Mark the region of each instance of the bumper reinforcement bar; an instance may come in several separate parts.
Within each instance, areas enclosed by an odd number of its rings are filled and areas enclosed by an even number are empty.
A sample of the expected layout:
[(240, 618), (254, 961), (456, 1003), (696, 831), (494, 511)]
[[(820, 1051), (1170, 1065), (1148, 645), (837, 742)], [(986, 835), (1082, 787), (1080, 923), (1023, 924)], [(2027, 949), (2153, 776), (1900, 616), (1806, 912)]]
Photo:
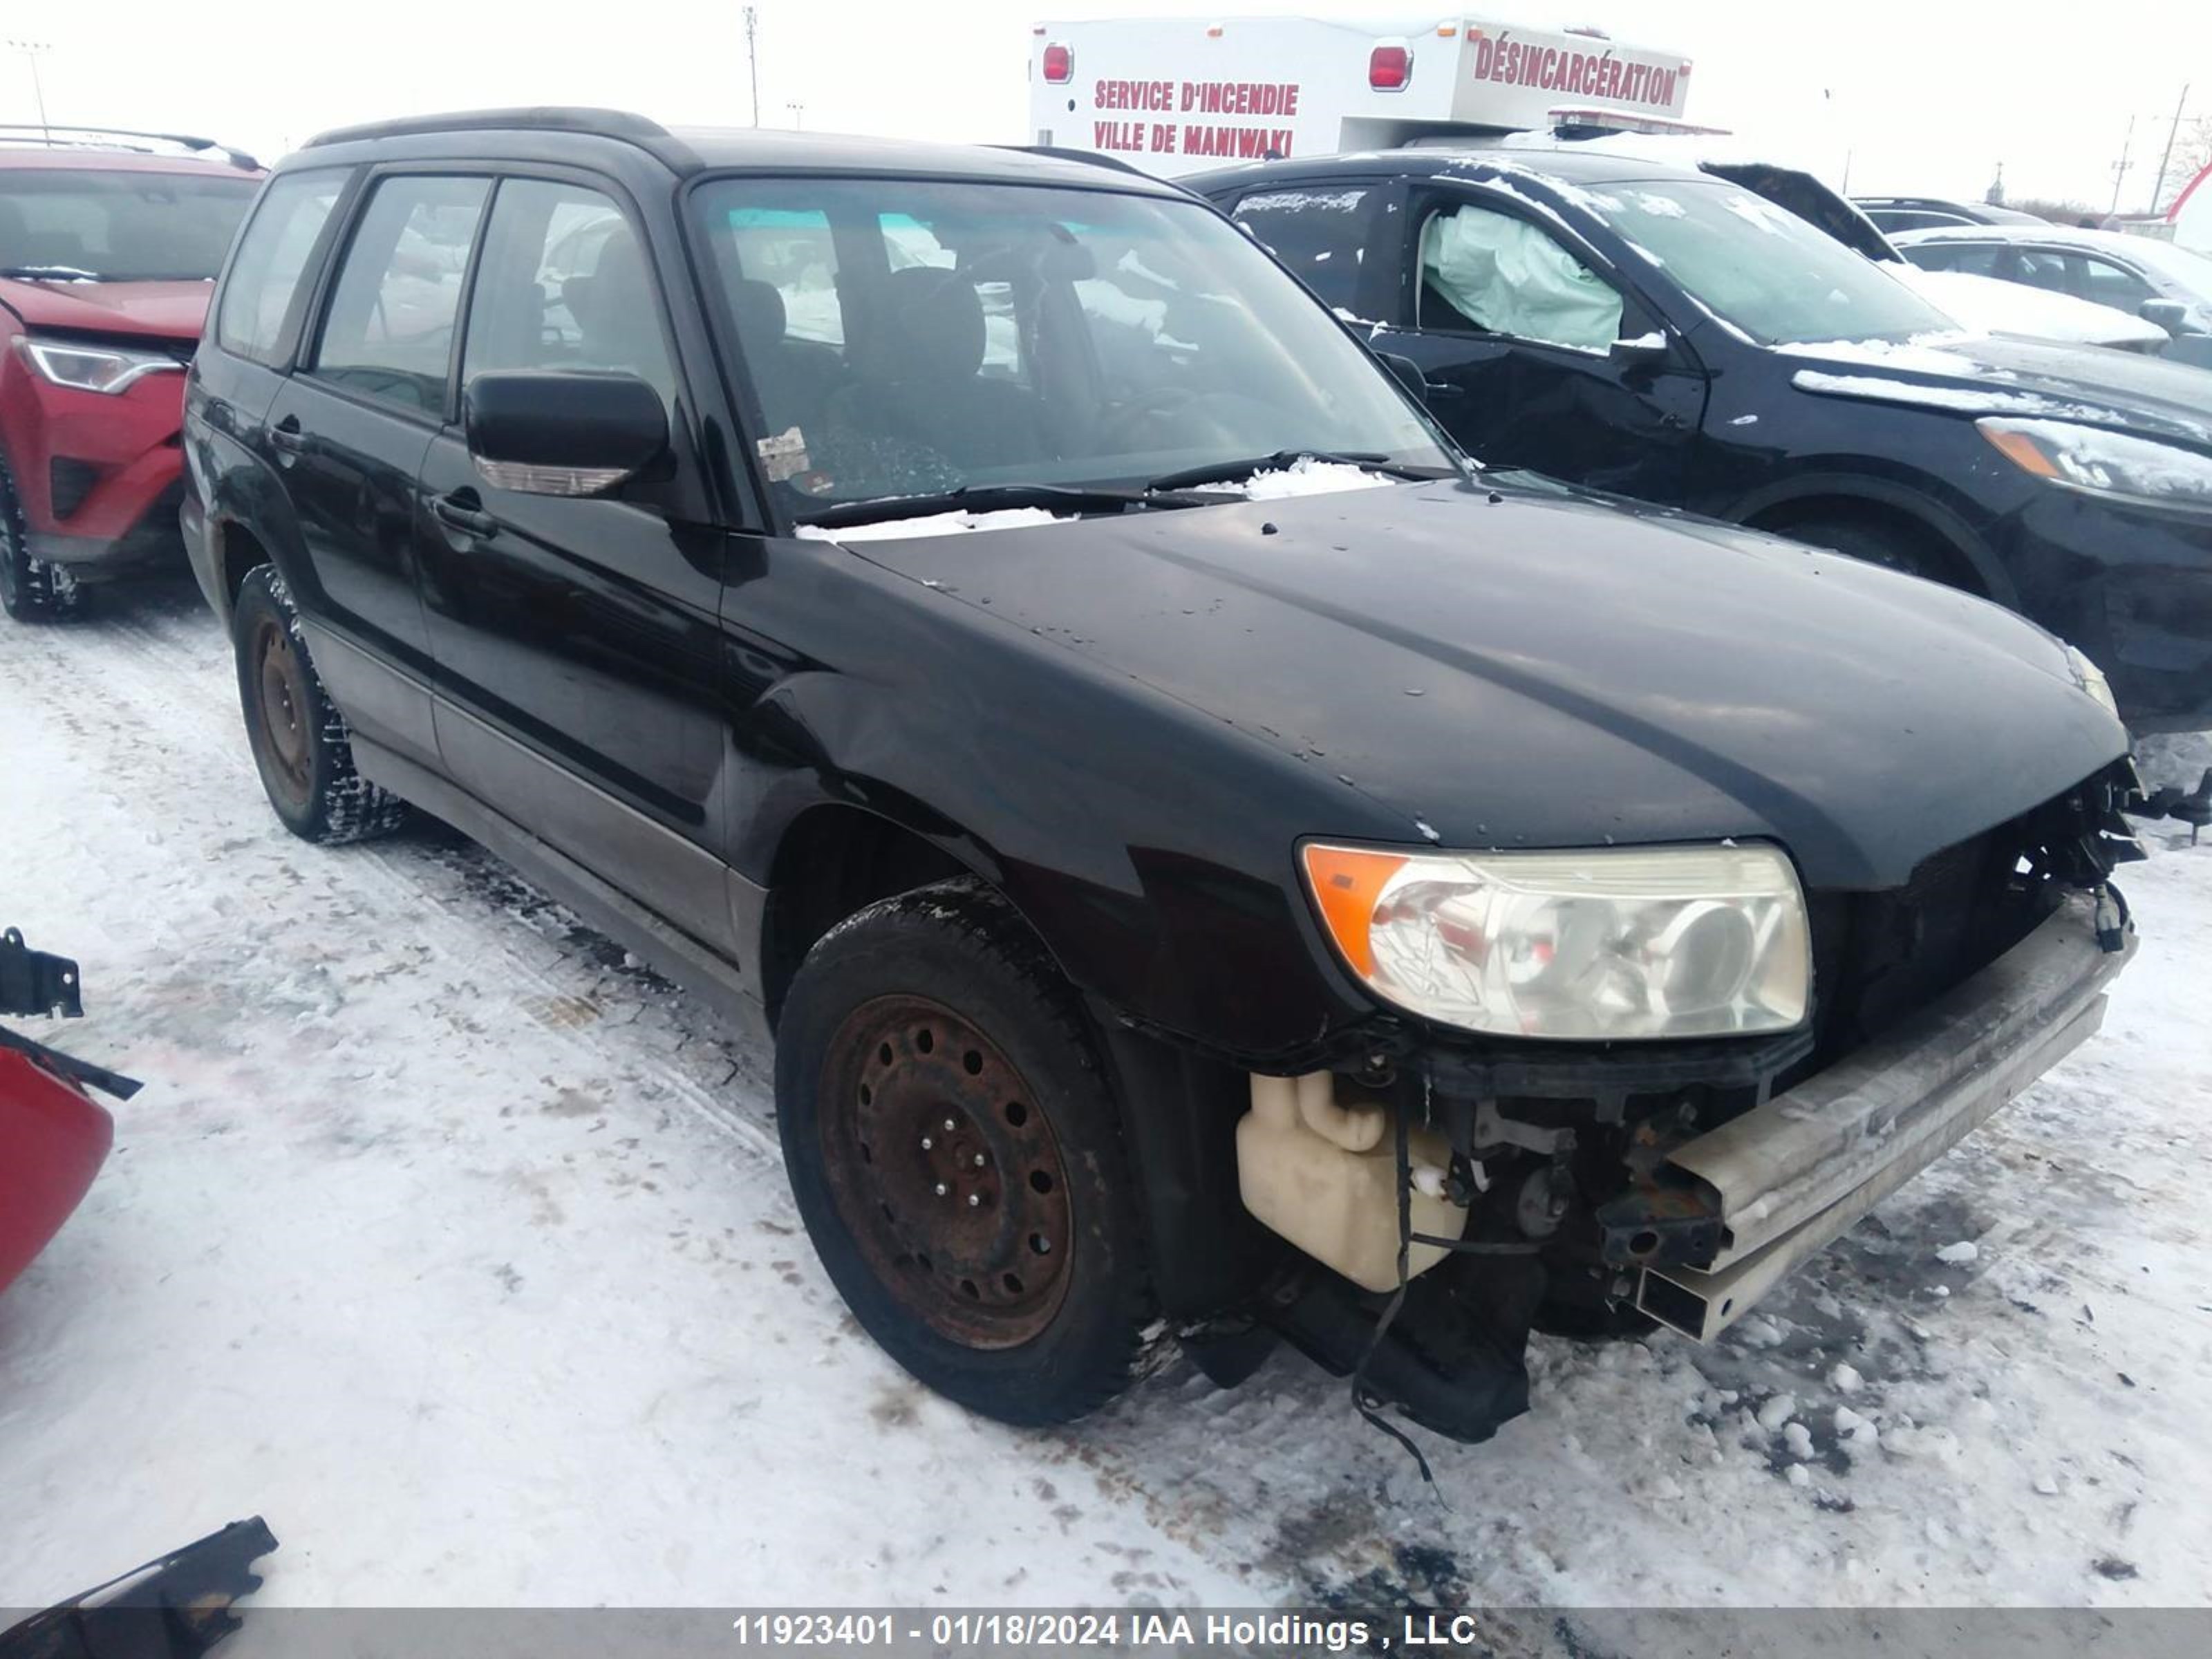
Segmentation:
[(2075, 894), (2005, 955), (1861, 1050), (1785, 1093), (1675, 1150), (1668, 1164), (1708, 1194), (1723, 1226), (1721, 1247), (1706, 1266), (1647, 1267), (1639, 1283), (1636, 1305), (1650, 1317), (1698, 1340), (1711, 1340), (1745, 1314), (1789, 1273), (2006, 1104), (2100, 1028), (2106, 1004), (2105, 988), (2136, 949), (2132, 932), (2116, 952), (2100, 947), (2090, 897)]

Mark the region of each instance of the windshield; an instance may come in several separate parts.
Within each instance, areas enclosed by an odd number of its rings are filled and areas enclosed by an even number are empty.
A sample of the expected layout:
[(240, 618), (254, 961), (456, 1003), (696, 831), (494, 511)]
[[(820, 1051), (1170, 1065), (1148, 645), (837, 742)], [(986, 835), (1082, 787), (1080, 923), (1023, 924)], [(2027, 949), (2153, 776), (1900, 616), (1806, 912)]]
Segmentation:
[(158, 172), (0, 168), (0, 270), (111, 281), (206, 280), (215, 276), (259, 181), (250, 178)]
[(1445, 473), (1455, 465), (1402, 395), (1333, 319), (1246, 237), (1200, 204), (1105, 191), (896, 179), (714, 179), (694, 193), (695, 212), (714, 254), (744, 364), (767, 420), (762, 459), (800, 520), (836, 503), (1013, 485), (1126, 486), (1251, 457), (1318, 451)]
[(1771, 345), (1846, 340), (1905, 340), (1923, 334), (1957, 331), (1957, 324), (1872, 262), (1785, 209), (1738, 186), (1719, 181), (1641, 181), (1586, 193), (1585, 199), (1615, 230), (1659, 263), (1672, 279), (1709, 310), (1758, 343)]

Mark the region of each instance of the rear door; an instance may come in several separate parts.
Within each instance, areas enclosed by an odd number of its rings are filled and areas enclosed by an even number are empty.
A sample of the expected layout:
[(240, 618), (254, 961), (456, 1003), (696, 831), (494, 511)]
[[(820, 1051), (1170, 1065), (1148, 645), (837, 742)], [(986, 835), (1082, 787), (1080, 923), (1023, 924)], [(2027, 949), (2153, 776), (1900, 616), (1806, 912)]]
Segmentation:
[(1413, 358), (1430, 380), (1431, 412), (1485, 465), (1530, 470), (1658, 501), (1682, 501), (1705, 405), (1705, 380), (1694, 356), (1593, 246), (1514, 194), (1449, 185), (1410, 191), (1392, 255), (1400, 282), (1386, 324), (1371, 337), (1375, 348)]
[(317, 629), (317, 666), (339, 702), (368, 737), (426, 760), (436, 753), (428, 689), (432, 666), (424, 616), (415, 589), (421, 532), (415, 494), (417, 472), (447, 402), (464, 281), (492, 182), (483, 175), (392, 172), (373, 179), (355, 216), (301, 368), (276, 394), (257, 441), (276, 469), (297, 516), (304, 563), (293, 575), (310, 590), (296, 597)]
[(501, 179), (471, 283), (459, 384), (487, 370), (629, 371), (656, 387), (667, 408), (672, 449), (664, 467), (595, 497), (539, 495), (497, 487), (474, 466), (457, 415), (428, 435), (419, 472), (428, 538), (421, 574), (439, 691), (434, 719), (447, 773), (477, 798), (682, 927), (726, 951), (732, 947), (714, 811), (720, 745), (716, 675), (724, 537), (708, 508), (662, 285), (634, 206), (609, 179), (557, 172)]

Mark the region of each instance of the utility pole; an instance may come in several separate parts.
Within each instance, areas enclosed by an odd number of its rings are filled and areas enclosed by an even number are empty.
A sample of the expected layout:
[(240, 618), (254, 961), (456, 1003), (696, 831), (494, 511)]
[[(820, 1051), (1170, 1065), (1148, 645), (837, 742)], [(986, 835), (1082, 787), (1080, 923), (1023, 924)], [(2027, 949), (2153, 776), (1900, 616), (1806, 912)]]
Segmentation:
[(794, 130), (803, 130), (803, 112), (805, 106), (804, 103), (799, 101), (791, 101), (787, 103), (786, 106), (792, 113)]
[(2126, 172), (2128, 168), (2133, 128), (2136, 118), (2131, 115), (2129, 120), (2119, 161), (2114, 165), (2115, 184), (2112, 205), (2107, 214), (2116, 215)]
[(2156, 215), (2166, 182), (2191, 86), (2185, 83), (2170, 126), (2168, 141), (2152, 187), (2152, 196), (2148, 212)]
[(751, 97), (751, 125), (757, 129), (759, 125), (759, 103), (757, 39), (757, 7), (748, 5), (743, 8), (743, 21), (745, 36), (750, 78)]
[(51, 50), (50, 45), (43, 42), (11, 39), (7, 42), (9, 47), (23, 54), (29, 64), (43, 141), (51, 143), (51, 130), (44, 101), (42, 84), (39, 67), (39, 58)]

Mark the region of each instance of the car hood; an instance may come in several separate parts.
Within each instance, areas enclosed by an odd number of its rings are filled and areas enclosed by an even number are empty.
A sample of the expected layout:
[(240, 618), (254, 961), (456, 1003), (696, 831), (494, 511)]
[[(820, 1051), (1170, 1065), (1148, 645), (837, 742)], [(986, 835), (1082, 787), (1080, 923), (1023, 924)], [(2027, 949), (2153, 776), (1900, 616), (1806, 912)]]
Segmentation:
[(59, 282), (0, 279), (0, 301), (14, 310), (28, 326), (182, 340), (196, 340), (203, 329), (212, 285), (207, 281), (125, 282)]
[(1970, 336), (1942, 336), (1912, 343), (1835, 342), (1781, 347), (1784, 356), (1802, 364), (1791, 377), (1799, 390), (1820, 395), (1943, 410), (1971, 417), (2006, 415), (2073, 421), (2212, 450), (2212, 379), (2200, 368), (2131, 353), (2034, 341)]
[(1468, 848), (1574, 846), (1767, 836), (1788, 845), (1814, 887), (1879, 887), (1901, 884), (1921, 860), (2050, 799), (2125, 752), (2122, 727), (2074, 683), (2061, 646), (2033, 625), (1978, 599), (1773, 538), (1546, 483), (1407, 485), (991, 530), (851, 542), (848, 550), (933, 588), (941, 599), (1089, 660), (1112, 684), (1133, 681), (1310, 771), (1317, 805), (1286, 836), (1355, 833)]
[(2163, 327), (2122, 310), (2027, 285), (1960, 270), (1927, 270), (1908, 264), (1885, 264), (1885, 268), (1972, 332), (2057, 342), (2123, 347), (2163, 348), (2172, 337)]

